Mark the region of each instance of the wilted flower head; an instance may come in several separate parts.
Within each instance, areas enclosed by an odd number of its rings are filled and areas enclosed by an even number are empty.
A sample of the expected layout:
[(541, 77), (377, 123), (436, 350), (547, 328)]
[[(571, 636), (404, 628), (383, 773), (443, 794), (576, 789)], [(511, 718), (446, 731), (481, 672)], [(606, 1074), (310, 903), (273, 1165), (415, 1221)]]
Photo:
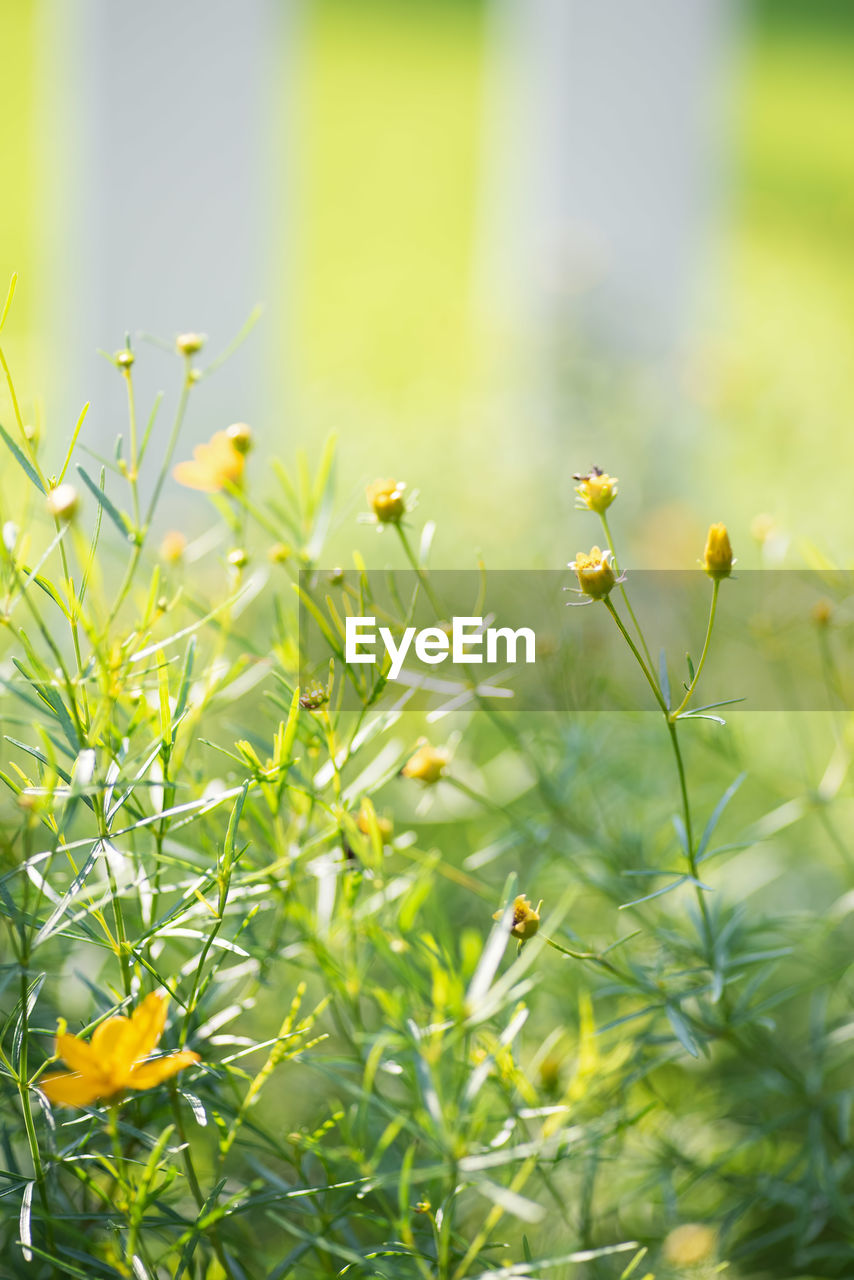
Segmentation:
[(193, 451), (193, 459), (178, 463), (173, 471), (174, 478), (183, 486), (206, 492), (217, 492), (228, 485), (239, 486), (242, 482), (245, 463), (245, 450), (238, 449), (227, 431), (219, 431), (208, 442), (198, 445)]
[[(542, 899), (535, 910), (527, 896), (523, 894), (517, 896), (514, 900), (510, 934), (521, 941), (525, 941), (533, 937), (538, 931), (540, 923), (540, 910), (542, 906)], [(504, 914), (504, 910), (500, 910), (493, 915), (494, 920), (501, 920)]]
[(699, 1223), (686, 1223), (676, 1228), (669, 1233), (664, 1242), (664, 1255), (667, 1261), (676, 1266), (682, 1267), (695, 1265), (705, 1261), (713, 1255), (717, 1239), (716, 1232), (709, 1226)]
[(589, 553), (580, 552), (576, 553), (576, 559), (568, 565), (576, 573), (581, 592), (592, 599), (597, 600), (605, 598), (617, 582), (623, 580), (617, 577), (612, 564), (613, 556), (610, 550), (601, 550), (598, 546), (594, 546)]
[(717, 523), (710, 526), (705, 547), (703, 564), (705, 570), (713, 579), (720, 580), (730, 575), (734, 561), (732, 550), (726, 527), (723, 523)]
[(61, 521), (67, 522), (71, 520), (78, 510), (79, 504), (79, 497), (73, 486), (67, 483), (62, 483), (49, 491), (46, 500), (46, 504), (50, 514)]
[(329, 701), (329, 688), (321, 682), (316, 680), (311, 682), (300, 691), (299, 704), (303, 709), (314, 711), (319, 709)]
[(425, 739), (420, 739), (416, 750), (404, 766), (401, 772), (404, 777), (417, 780), (426, 785), (435, 784), (441, 777), (448, 763), (450, 756), (448, 749), (443, 747), (439, 748), (434, 747)]
[(575, 474), (573, 478), (580, 481), (575, 490), (580, 499), (583, 506), (599, 514), (603, 513), (611, 505), (618, 493), (618, 479), (607, 474), (597, 467), (593, 467), (588, 475)]
[(406, 513), (406, 506), (404, 497), (405, 483), (389, 479), (381, 479), (375, 481), (367, 487), (366, 494), (368, 503), (378, 523), (382, 524), (399, 523)]
[(151, 1057), (161, 1038), (165, 1026), (167, 999), (153, 992), (145, 998), (129, 1017), (123, 1015), (110, 1018), (98, 1026), (88, 1042), (62, 1031), (57, 1035), (56, 1050), (72, 1071), (52, 1073), (40, 1078), (39, 1087), (53, 1103), (85, 1107), (98, 1100), (111, 1097), (126, 1089), (144, 1090), (155, 1086), (184, 1068), (199, 1061), (198, 1053), (186, 1050), (157, 1057)]

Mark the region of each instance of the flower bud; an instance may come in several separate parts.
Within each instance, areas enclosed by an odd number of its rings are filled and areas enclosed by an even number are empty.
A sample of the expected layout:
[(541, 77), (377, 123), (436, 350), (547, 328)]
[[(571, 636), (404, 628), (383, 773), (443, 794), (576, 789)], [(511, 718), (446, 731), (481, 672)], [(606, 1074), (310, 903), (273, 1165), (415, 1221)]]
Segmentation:
[(116, 352), (114, 358), (115, 363), (122, 371), (130, 369), (135, 361), (135, 355), (130, 349), (124, 348)]
[(416, 750), (404, 766), (401, 772), (404, 777), (417, 780), (426, 785), (433, 785), (440, 779), (449, 761), (449, 753), (447, 748), (435, 748), (425, 739), (421, 739)]
[(205, 344), (205, 335), (191, 332), (187, 332), (179, 335), (176, 339), (176, 345), (178, 352), (186, 357), (189, 357), (199, 352)]
[(381, 816), (368, 808), (364, 801), (357, 817), (357, 826), (363, 834), (370, 836), (374, 823), (382, 841), (386, 842), (390, 840), (394, 830), (393, 823), (389, 818)]
[(815, 624), (820, 627), (827, 627), (830, 623), (833, 612), (833, 607), (831, 603), (828, 599), (824, 598), (816, 602), (812, 609), (812, 618)]
[(69, 483), (63, 483), (51, 489), (47, 495), (46, 502), (49, 513), (56, 518), (64, 522), (69, 522), (77, 512), (79, 505), (79, 498), (76, 490)]
[(244, 423), (236, 423), (227, 428), (227, 435), (231, 442), (234, 449), (239, 453), (244, 455), (248, 453), (252, 446), (252, 432), (248, 425)]
[(277, 564), (284, 564), (292, 557), (292, 549), (285, 543), (279, 542), (272, 545), (269, 549), (267, 554), (270, 561)]
[(406, 486), (404, 482), (380, 479), (368, 486), (366, 492), (367, 500), (378, 522), (382, 524), (393, 523), (399, 523), (406, 512), (406, 508), (403, 493)]
[(575, 475), (574, 478), (580, 481), (575, 491), (585, 507), (599, 514), (603, 514), (615, 499), (618, 493), (618, 479), (601, 471), (598, 467), (594, 467), (588, 475)]
[(730, 576), (734, 560), (731, 546), (726, 527), (722, 522), (710, 525), (704, 552), (704, 569), (713, 579), (720, 580)]
[(715, 1231), (709, 1226), (699, 1223), (686, 1223), (670, 1232), (664, 1242), (663, 1250), (666, 1260), (673, 1265), (681, 1267), (692, 1266), (705, 1261), (713, 1255), (717, 1239)]
[[(518, 895), (514, 901), (510, 931), (511, 935), (522, 941), (530, 940), (538, 931), (540, 923), (540, 910), (542, 906), (541, 900), (535, 910), (526, 895)], [(500, 910), (493, 915), (494, 920), (501, 920), (504, 914), (504, 910)]]
[(187, 539), (181, 531), (171, 530), (165, 533), (160, 546), (160, 556), (166, 563), (176, 563), (181, 560), (187, 545)]
[(612, 589), (617, 579), (612, 563), (613, 556), (610, 550), (601, 550), (598, 546), (594, 546), (589, 553), (578, 552), (574, 561), (568, 566), (576, 572), (581, 592), (594, 600), (604, 599)]
[(248, 553), (242, 548), (234, 548), (227, 554), (227, 562), (233, 569), (241, 570), (246, 567), (249, 561)]

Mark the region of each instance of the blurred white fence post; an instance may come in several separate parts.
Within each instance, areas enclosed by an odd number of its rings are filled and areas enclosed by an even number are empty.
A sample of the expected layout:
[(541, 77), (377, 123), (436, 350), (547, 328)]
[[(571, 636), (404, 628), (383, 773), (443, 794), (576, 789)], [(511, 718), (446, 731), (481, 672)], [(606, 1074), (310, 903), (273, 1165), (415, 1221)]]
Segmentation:
[(484, 256), (481, 263), (479, 303), (488, 321), (536, 330), (570, 314), (587, 335), (609, 347), (665, 351), (678, 341), (695, 298), (699, 244), (707, 229), (720, 177), (715, 131), (720, 118), (718, 75), (730, 23), (728, 0), (491, 0), (491, 77), (488, 102)]
[[(64, 419), (83, 398), (93, 399), (86, 437), (92, 446), (107, 451), (123, 423), (121, 387), (109, 365), (94, 354), (98, 346), (112, 351), (123, 344), (125, 331), (146, 331), (170, 339), (180, 331), (208, 332), (212, 357), (235, 335), (256, 303), (281, 293), (281, 254), (285, 241), (279, 214), (285, 147), (274, 150), (278, 122), (277, 75), (285, 75), (286, 23), (295, 8), (290, 0), (44, 0), (42, 24), (61, 83), (43, 123), (46, 146), (56, 162), (48, 183), (53, 201), (42, 292), (64, 365), (54, 399)], [(275, 379), (264, 377), (265, 351), (271, 351), (273, 318), (268, 311), (262, 332), (209, 383), (200, 386), (196, 413), (188, 429), (198, 437), (235, 419), (253, 420), (267, 405), (267, 394)], [(176, 374), (157, 351), (138, 345), (137, 375), (143, 392), (174, 383)], [(198, 408), (209, 410), (208, 420), (200, 424)]]

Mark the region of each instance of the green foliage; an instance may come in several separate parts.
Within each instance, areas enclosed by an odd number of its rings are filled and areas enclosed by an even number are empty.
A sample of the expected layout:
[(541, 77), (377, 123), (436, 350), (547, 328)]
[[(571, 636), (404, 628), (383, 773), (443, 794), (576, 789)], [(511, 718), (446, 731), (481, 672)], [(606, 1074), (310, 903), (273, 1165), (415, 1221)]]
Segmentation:
[[(197, 354), (176, 358), (181, 376), (172, 430), (152, 418), (138, 445), (132, 363), (115, 364), (129, 400), (128, 454), (95, 478), (85, 464), (61, 472), (85, 477), (79, 511), (52, 519), (45, 497), (61, 459), (43, 458), (11, 395), (15, 420), (5, 424), (0, 563), (6, 791), (0, 834), (1, 1273), (5, 1276), (272, 1278), (328, 1275), (449, 1280), (492, 1276), (614, 1278), (730, 1275), (842, 1277), (850, 1273), (852, 1214), (848, 849), (842, 826), (850, 748), (845, 725), (820, 719), (797, 725), (799, 756), (769, 753), (754, 720), (703, 724), (691, 706), (707, 646), (682, 687), (631, 640), (659, 714), (578, 718), (500, 713), (475, 699), (426, 728), (435, 744), (457, 742), (441, 780), (427, 787), (399, 774), (424, 724), (396, 706), (383, 680), (355, 679), (359, 709), (342, 710), (341, 622), (320, 557), (334, 521), (334, 453), (274, 466), (260, 495), (250, 455), (245, 476), (213, 493), (214, 534), (157, 554), (152, 530), (201, 366)], [(86, 1039), (107, 1017), (132, 1010), (153, 990), (170, 996), (163, 1050), (193, 1049), (201, 1060), (155, 1086), (74, 1108), (50, 1105), (39, 1085), (52, 1063), (56, 1021)], [(304, 603), (324, 625), (332, 660), (330, 685), (306, 697), (298, 682), (298, 572)], [(420, 591), (432, 591), (426, 556), (430, 541), (395, 525), (375, 547), (417, 570)], [(510, 903), (520, 893), (544, 902), (538, 929), (519, 945), (509, 939)], [(675, 1227), (708, 1223), (715, 1242), (693, 1264)], [(630, 640), (633, 620), (614, 592), (613, 614)], [(124, 557), (120, 582), (107, 570), (108, 552)], [(724, 610), (727, 583), (709, 589)]]

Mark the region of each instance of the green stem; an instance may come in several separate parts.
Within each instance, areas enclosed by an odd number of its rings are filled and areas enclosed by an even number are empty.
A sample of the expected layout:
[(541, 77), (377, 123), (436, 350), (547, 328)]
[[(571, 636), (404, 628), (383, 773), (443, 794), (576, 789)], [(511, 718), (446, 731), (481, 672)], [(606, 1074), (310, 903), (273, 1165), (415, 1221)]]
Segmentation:
[(22, 1011), (20, 1056), (17, 1071), (17, 1081), (28, 1145), (36, 1183), (45, 1218), (45, 1225), (49, 1246), (53, 1249), (53, 1225), (50, 1217), (46, 1182), (30, 1100), (28, 1076), (28, 1050), (29, 1028), (27, 979), (29, 959), (26, 949), (20, 956), (21, 972), (21, 991)]
[(126, 368), (124, 375), (126, 380), (128, 401), (130, 463), (128, 475), (128, 479), (131, 491), (135, 529), (139, 532), (140, 513), (138, 487), (138, 458), (137, 435), (137, 423), (135, 401), (131, 371)]
[(680, 705), (670, 715), (670, 720), (675, 721), (682, 713), (688, 704), (699, 681), (709, 650), (711, 637), (715, 619), (720, 582), (717, 578), (713, 582), (713, 590), (707, 629), (703, 648), (700, 659), (692, 680)]
[[(677, 767), (682, 804), (686, 843), (686, 855), (692, 877), (696, 881), (698, 877), (691, 816), (684, 763), (678, 739), (677, 726), (667, 715), (667, 723)], [(695, 891), (704, 927), (709, 963), (712, 963), (712, 934), (711, 923), (703, 890), (699, 884), (695, 884)]]
[(406, 556), (410, 563), (425, 591), (438, 619), (443, 616), (443, 610), (434, 593), (427, 574), (417, 560), (401, 524), (397, 522), (395, 526)]
[[(654, 664), (647, 645), (642, 629), (632, 608), (624, 583), (619, 583), (620, 589), (626, 608), (638, 635), (645, 656), (650, 668), (654, 668)], [(600, 518), (609, 548), (612, 554), (615, 572), (619, 572), (616, 551), (605, 512), (600, 512)]]
[(645, 661), (616, 611), (610, 599), (605, 597), (603, 602), (613, 618), (627, 643), (632, 651), (643, 673), (647, 680), (659, 706), (665, 716), (669, 719), (669, 711), (656, 681)]
[[(696, 858), (693, 839), (693, 830), (684, 764), (677, 734), (676, 724), (651, 673), (608, 597), (603, 601), (632, 651), (648, 682), (664, 715), (673, 748), (677, 769), (682, 805), (686, 844), (686, 856), (692, 877), (697, 880)], [(703, 891), (698, 884), (694, 884), (705, 932), (705, 939), (711, 963), (711, 923)]]
[(192, 382), (190, 376), (191, 368), (188, 360), (186, 364), (185, 377), (170, 437), (150, 502), (141, 527), (137, 515), (135, 535), (135, 544), (122, 582), (108, 617), (104, 630), (105, 635), (116, 618), (132, 584), (141, 556), (145, 541), (171, 462), (183, 422)]

